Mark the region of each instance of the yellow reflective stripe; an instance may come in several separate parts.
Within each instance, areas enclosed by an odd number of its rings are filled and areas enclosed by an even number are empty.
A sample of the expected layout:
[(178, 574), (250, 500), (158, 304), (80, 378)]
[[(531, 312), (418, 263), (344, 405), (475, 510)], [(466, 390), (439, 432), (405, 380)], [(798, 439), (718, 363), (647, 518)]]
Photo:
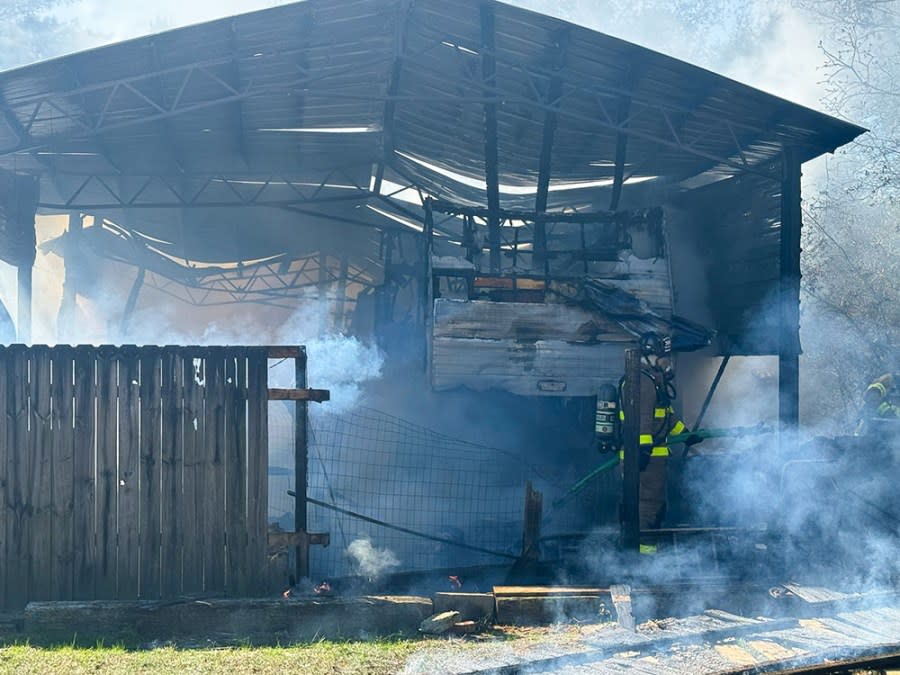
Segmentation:
[(654, 409), (654, 417), (657, 418), (663, 418), (666, 416), (667, 412), (666, 408), (662, 408), (658, 407)]
[(866, 391), (868, 392), (869, 390), (876, 389), (880, 392), (882, 397), (887, 397), (887, 389), (883, 383), (879, 382), (875, 382), (868, 386)]
[(674, 435), (675, 434), (679, 434), (683, 432), (686, 428), (686, 426), (683, 422), (679, 420), (674, 425), (669, 433)]
[(642, 445), (650, 445), (654, 442), (653, 435), (649, 434), (640, 434), (639, 443)]
[(619, 412), (619, 419), (620, 421), (624, 421), (625, 417), (624, 412), (625, 411), (621, 410)]
[[(650, 457), (666, 457), (670, 456), (670, 452), (668, 447), (664, 446), (657, 446), (652, 448)], [(620, 461), (624, 461), (624, 450), (619, 450), (619, 457)]]

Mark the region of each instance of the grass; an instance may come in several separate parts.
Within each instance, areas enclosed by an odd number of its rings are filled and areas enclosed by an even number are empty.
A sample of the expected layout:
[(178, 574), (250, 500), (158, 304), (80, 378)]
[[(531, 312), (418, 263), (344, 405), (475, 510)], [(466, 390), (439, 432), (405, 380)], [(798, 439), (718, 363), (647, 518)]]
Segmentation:
[(19, 642), (4, 642), (0, 635), (0, 674), (61, 673), (65, 675), (78, 675), (92, 673), (162, 673), (180, 675), (204, 673), (227, 673), (259, 675), (297, 673), (308, 675), (385, 675), (401, 672), (414, 654), (412, 671), (418, 673), (435, 672), (428, 664), (439, 664), (448, 659), (466, 659), (465, 654), (495, 649), (520, 650), (539, 643), (551, 636), (556, 645), (577, 644), (585, 635), (610, 627), (609, 626), (564, 626), (527, 628), (495, 627), (480, 635), (464, 638), (420, 638), (416, 639), (388, 638), (370, 641), (324, 641), (280, 647), (225, 647), (190, 644), (142, 649), (128, 649), (120, 645), (98, 645), (91, 647), (64, 645), (48, 647)]
[(144, 650), (127, 650), (120, 646), (99, 646), (88, 648), (64, 646), (46, 648), (23, 644), (0, 647), (0, 673), (63, 673), (67, 675), (79, 675), (83, 673), (175, 673), (179, 675), (190, 675), (196, 673), (227, 673), (263, 675), (270, 674), (301, 673), (312, 675), (360, 674), (375, 675), (401, 672), (407, 659), (414, 651), (427, 645), (432, 640), (381, 640), (369, 642), (319, 642), (305, 645), (282, 647), (246, 647), (177, 649), (170, 646)]

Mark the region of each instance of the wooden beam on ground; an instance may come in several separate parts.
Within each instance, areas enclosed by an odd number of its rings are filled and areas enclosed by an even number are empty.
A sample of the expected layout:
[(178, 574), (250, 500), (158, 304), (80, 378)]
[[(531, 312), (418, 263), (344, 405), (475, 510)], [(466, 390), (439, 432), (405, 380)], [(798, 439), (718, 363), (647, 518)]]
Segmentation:
[(444, 592), (438, 592), (433, 597), (434, 612), (439, 613), (452, 610), (460, 613), (460, 620), (484, 621), (493, 619), (495, 600), (494, 595), (490, 593)]
[(186, 598), (153, 602), (98, 601), (94, 602), (31, 602), (26, 609), (24, 619), (25, 634), (30, 641), (45, 644), (78, 644), (92, 647), (99, 641), (135, 646), (155, 640), (198, 641), (212, 639), (219, 643), (272, 645), (286, 641), (341, 640), (400, 634), (414, 636), (421, 621), (432, 614), (432, 603), (429, 598), (412, 596), (368, 596), (347, 598), (310, 596), (296, 599), (254, 599)]
[(495, 597), (544, 597), (557, 596), (561, 597), (570, 596), (599, 596), (604, 595), (609, 592), (609, 589), (598, 587), (564, 586), (493, 586), (493, 593)]
[(496, 623), (503, 625), (538, 625), (576, 620), (600, 622), (604, 605), (601, 595), (546, 595), (544, 596), (503, 596), (495, 597), (496, 612)]

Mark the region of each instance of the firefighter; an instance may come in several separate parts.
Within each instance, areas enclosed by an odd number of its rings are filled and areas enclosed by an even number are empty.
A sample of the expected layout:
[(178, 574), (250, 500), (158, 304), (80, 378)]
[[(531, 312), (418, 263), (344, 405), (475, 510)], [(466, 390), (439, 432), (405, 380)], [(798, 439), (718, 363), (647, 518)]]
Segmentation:
[[(669, 454), (668, 436), (687, 432), (686, 426), (675, 414), (672, 404), (676, 396), (670, 340), (649, 333), (641, 338), (642, 365), (640, 395), (640, 452), (639, 525), (641, 530), (660, 528), (665, 516), (667, 501), (667, 467)], [(656, 553), (655, 543), (641, 539), (640, 553)], [(688, 445), (701, 441), (700, 437), (689, 437)], [(619, 420), (624, 422), (624, 411), (619, 410)], [(624, 451), (620, 450), (620, 459), (624, 459)]]
[(898, 379), (896, 375), (891, 373), (886, 373), (873, 380), (867, 387), (863, 397), (863, 403), (859, 423), (856, 430), (856, 435), (864, 435), (872, 431), (870, 421), (875, 420), (895, 420), (900, 419), (900, 405), (898, 405)]

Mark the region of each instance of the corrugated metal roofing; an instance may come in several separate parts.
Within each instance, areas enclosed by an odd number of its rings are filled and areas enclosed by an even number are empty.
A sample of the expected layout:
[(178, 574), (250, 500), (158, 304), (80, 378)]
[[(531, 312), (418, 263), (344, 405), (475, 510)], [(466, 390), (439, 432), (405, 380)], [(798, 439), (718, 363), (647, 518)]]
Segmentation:
[[(319, 181), (337, 167), (344, 167), (367, 187), (371, 164), (382, 160), (386, 141), (396, 152), (384, 158), (412, 179), (420, 180), (440, 197), (483, 204), (484, 189), (463, 184), (406, 159), (407, 155), (475, 180), (484, 180), (484, 102), (497, 104), (500, 183), (516, 186), (535, 185), (546, 114), (557, 115), (552, 171), (553, 182), (607, 180), (619, 130), (629, 135), (628, 164), (640, 175), (682, 179), (712, 170), (731, 172), (764, 168), (786, 144), (801, 147), (804, 160), (836, 148), (858, 135), (862, 129), (652, 51), (553, 18), (492, 2), (496, 74), (490, 83), (482, 78), (482, 0), (310, 0), (99, 48), (0, 74), (0, 102), (6, 123), (0, 126), (0, 167), (41, 172), (46, 177), (44, 202), (68, 201), (74, 180), (49, 181), (50, 176), (96, 175), (118, 180), (127, 176), (164, 175), (189, 184), (206, 175), (254, 176), (285, 173)], [(91, 185), (69, 205), (81, 204), (91, 193), (103, 204), (103, 186)], [(323, 128), (355, 128), (357, 133), (314, 133)], [(511, 207), (533, 199), (506, 195), (503, 202)], [(625, 116), (617, 113), (623, 100), (630, 100)]]
[[(414, 191), (458, 203), (483, 206), (487, 203), (486, 109), (496, 109), (497, 175), (501, 208), (535, 210), (540, 176), (549, 177), (548, 210), (608, 209), (617, 150), (626, 141), (624, 198), (657, 185), (699, 184), (746, 172), (778, 182), (782, 149), (793, 146), (805, 161), (853, 140), (863, 129), (650, 50), (560, 20), (488, 0), (307, 0), (82, 52), (0, 74), (0, 168), (41, 175), (41, 207), (91, 213), (112, 219), (123, 228), (164, 240), (172, 253), (189, 260), (221, 262), (290, 254), (300, 247), (298, 225), (311, 228), (353, 223), (408, 231), (423, 214)], [(377, 242), (357, 262), (378, 277)], [(437, 228), (445, 243), (459, 238), (460, 223), (450, 220)], [(743, 262), (756, 255), (753, 245), (740, 250), (729, 244), (732, 256)], [(392, 213), (404, 216), (406, 224), (385, 216)], [(399, 185), (413, 188), (395, 196)]]

